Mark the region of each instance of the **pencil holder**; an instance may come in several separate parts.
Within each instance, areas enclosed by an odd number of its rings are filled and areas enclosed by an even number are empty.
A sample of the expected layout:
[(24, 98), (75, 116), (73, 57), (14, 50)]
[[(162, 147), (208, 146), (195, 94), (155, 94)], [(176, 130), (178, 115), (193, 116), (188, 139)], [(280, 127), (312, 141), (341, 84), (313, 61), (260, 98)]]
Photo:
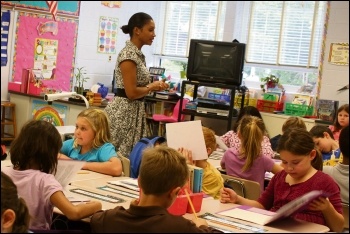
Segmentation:
[(177, 215), (184, 215), (186, 213), (188, 205), (188, 201), (186, 195), (179, 195), (171, 206), (167, 209), (170, 214)]
[[(194, 207), (194, 209), (196, 213), (200, 212), (202, 204), (203, 197), (203, 193), (201, 192), (199, 193), (192, 193), (190, 194), (190, 198)], [(189, 213), (193, 213), (191, 207), (189, 203), (187, 206), (187, 211), (185, 212)]]

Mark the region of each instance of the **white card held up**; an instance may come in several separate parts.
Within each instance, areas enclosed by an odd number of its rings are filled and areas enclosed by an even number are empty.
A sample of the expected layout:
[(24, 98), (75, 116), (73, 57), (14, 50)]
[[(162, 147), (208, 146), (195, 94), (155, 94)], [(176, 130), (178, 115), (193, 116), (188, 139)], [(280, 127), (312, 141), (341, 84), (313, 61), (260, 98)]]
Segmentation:
[(167, 145), (172, 148), (177, 149), (182, 147), (192, 151), (192, 156), (193, 160), (198, 160), (207, 159), (208, 157), (205, 144), (201, 123), (200, 119), (195, 121), (191, 121), (172, 123), (166, 123), (166, 133)]

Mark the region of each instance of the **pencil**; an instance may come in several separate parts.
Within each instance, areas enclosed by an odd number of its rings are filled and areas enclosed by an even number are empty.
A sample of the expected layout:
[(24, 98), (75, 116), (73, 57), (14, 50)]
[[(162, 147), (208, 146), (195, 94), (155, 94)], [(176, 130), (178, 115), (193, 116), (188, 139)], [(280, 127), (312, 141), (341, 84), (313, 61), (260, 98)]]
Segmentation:
[(193, 213), (196, 219), (198, 219), (197, 215), (192, 202), (189, 195), (186, 188), (185, 190), (184, 188), (186, 195), (187, 198)]
[(81, 171), (76, 174), (89, 174), (89, 172), (85, 171)]

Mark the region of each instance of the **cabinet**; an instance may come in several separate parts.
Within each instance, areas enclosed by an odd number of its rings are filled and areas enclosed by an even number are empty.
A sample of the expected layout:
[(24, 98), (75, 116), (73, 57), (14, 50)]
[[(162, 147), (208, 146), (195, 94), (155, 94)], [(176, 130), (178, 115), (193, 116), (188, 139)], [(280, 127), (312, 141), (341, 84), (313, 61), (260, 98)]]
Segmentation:
[[(193, 99), (194, 101), (197, 97), (198, 86), (213, 87), (227, 89), (231, 89), (231, 94), (229, 112), (228, 116), (223, 116), (215, 114), (205, 113), (198, 113), (197, 111), (184, 109), (182, 107), (182, 102), (180, 102), (180, 109), (178, 117), (179, 122), (181, 118), (181, 114), (189, 115), (191, 116), (190, 120), (194, 120), (195, 116), (218, 119), (226, 120), (227, 122), (227, 131), (231, 130), (231, 128), (233, 117), (235, 117), (233, 113), (234, 109), (234, 105), (235, 91), (240, 89), (240, 87), (238, 86), (214, 83), (203, 82), (189, 81), (187, 80), (182, 82), (181, 89), (181, 97), (180, 95), (181, 101), (184, 97), (184, 95), (186, 91), (186, 85), (193, 85), (194, 87)], [(241, 106), (242, 109), (244, 105), (245, 92), (243, 92)]]

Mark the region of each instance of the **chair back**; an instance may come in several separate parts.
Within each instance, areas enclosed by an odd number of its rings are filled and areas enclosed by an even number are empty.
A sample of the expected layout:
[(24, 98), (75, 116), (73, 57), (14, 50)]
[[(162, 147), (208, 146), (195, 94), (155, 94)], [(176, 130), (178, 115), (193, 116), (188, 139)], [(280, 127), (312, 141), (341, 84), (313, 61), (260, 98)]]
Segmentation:
[(130, 177), (130, 161), (127, 157), (123, 156), (120, 152), (117, 152), (118, 155), (121, 159), (122, 164), (122, 168), (124, 176), (129, 177)]
[(221, 175), (224, 180), (225, 186), (232, 188), (237, 194), (245, 198), (253, 200), (257, 200), (259, 198), (260, 194), (260, 185), (258, 182), (244, 179), (236, 177), (223, 174)]
[(349, 204), (347, 203), (343, 203), (342, 201), (343, 210), (343, 214), (345, 221), (344, 227), (345, 229), (349, 229)]
[[(180, 109), (180, 105), (181, 99), (179, 99), (176, 104), (173, 110), (173, 112), (172, 117), (176, 119), (178, 118)], [(189, 102), (189, 99), (187, 99), (183, 98), (182, 101), (182, 110), (185, 109), (186, 104)], [(181, 117), (181, 122), (182, 120), (183, 122), (185, 115), (182, 114)]]

